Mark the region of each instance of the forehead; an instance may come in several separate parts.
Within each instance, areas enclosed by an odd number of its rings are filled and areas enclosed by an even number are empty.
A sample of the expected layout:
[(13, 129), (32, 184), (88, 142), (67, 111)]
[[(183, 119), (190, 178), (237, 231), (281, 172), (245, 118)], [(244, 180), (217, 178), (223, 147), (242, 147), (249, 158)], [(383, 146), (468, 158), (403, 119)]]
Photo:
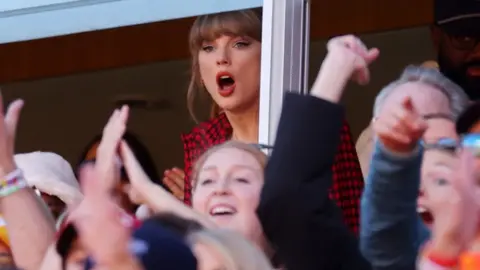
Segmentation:
[(205, 161), (201, 169), (205, 169), (214, 167), (221, 168), (229, 168), (235, 166), (241, 166), (250, 167), (254, 169), (262, 169), (259, 163), (254, 156), (246, 151), (240, 149), (234, 148), (224, 148), (218, 150), (211, 154)]
[(422, 179), (426, 177), (431, 173), (437, 171), (441, 168), (445, 169), (449, 169), (454, 168), (457, 161), (457, 155), (453, 153), (441, 150), (433, 149), (424, 152), (422, 163)]
[(394, 106), (403, 98), (409, 96), (411, 97), (415, 107), (419, 113), (423, 115), (433, 113), (438, 113), (440, 112), (449, 113), (450, 109), (450, 105), (447, 96), (442, 93), (441, 91), (430, 85), (424, 83), (418, 82), (407, 82), (395, 88), (390, 95), (387, 96), (382, 106), (381, 111), (392, 106)]
[(458, 139), (458, 135), (456, 132), (455, 123), (450, 120), (442, 118), (435, 118), (433, 119), (429, 119), (427, 123), (428, 123), (428, 127), (423, 136), (424, 140), (430, 143), (435, 142), (442, 138), (449, 138)]
[(205, 41), (213, 41), (225, 35), (230, 36), (248, 36), (259, 41), (261, 40), (261, 20), (251, 11), (239, 11), (235, 12), (229, 12), (202, 16), (198, 18), (191, 29), (190, 36), (190, 45), (193, 49), (199, 46)]

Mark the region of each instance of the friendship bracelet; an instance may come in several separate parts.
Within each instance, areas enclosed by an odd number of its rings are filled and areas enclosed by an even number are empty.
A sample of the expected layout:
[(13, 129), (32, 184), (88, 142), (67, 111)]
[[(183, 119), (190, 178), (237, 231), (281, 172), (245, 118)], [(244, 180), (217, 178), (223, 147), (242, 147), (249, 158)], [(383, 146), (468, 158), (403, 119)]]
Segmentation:
[(28, 187), (28, 183), (26, 181), (23, 177), (23, 172), (19, 169), (17, 169), (7, 175), (4, 179), (0, 179), (0, 198), (2, 198), (10, 195), (24, 188)]
[(424, 248), (422, 252), (429, 262), (434, 264), (440, 267), (448, 268), (452, 268), (458, 265), (459, 261), (459, 257), (446, 257), (435, 253), (430, 250), (431, 246), (431, 245), (430, 241), (429, 243), (425, 244)]
[(458, 265), (458, 259), (456, 258), (447, 258), (440, 256), (437, 255), (433, 253), (429, 253), (427, 256), (428, 260), (429, 260), (439, 266), (443, 267), (450, 268), (454, 267)]
[(419, 268), (417, 269), (428, 270), (450, 270), (453, 268), (451, 267), (446, 267), (439, 265), (428, 258), (422, 258), (419, 264)]

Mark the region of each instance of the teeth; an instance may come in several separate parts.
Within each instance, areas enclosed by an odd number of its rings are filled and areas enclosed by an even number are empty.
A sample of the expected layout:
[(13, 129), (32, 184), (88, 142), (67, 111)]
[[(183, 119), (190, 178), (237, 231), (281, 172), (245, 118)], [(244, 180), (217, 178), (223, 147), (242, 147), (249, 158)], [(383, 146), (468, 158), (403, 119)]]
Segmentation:
[(417, 212), (420, 213), (424, 213), (429, 211), (425, 208), (420, 206), (417, 207)]
[(233, 208), (224, 206), (217, 206), (219, 207), (215, 207), (211, 210), (211, 214), (215, 215), (218, 214), (231, 214), (235, 212), (235, 210)]
[(231, 77), (227, 75), (224, 75), (219, 78), (221, 79), (228, 79)]

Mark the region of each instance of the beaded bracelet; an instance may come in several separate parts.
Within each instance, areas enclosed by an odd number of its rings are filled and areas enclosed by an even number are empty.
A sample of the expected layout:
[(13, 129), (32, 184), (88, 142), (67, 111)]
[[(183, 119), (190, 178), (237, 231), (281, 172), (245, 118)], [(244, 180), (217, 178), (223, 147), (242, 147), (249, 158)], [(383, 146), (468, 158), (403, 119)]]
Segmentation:
[(19, 169), (17, 169), (10, 173), (2, 179), (0, 179), (0, 198), (2, 198), (10, 195), (26, 187), (28, 187), (28, 184), (24, 178), (23, 175), (22, 171)]

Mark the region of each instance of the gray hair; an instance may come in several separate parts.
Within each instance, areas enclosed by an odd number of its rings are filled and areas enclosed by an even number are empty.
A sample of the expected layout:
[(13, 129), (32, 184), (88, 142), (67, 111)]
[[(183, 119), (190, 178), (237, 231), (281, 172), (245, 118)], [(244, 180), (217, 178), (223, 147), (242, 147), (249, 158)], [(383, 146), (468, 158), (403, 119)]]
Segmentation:
[(373, 112), (374, 117), (379, 116), (380, 109), (388, 96), (398, 87), (403, 84), (410, 82), (420, 82), (432, 86), (446, 96), (449, 100), (452, 117), (456, 120), (459, 116), (466, 108), (470, 102), (468, 97), (465, 93), (462, 88), (443, 75), (441, 72), (436, 69), (428, 68), (420, 66), (412, 66), (414, 65), (406, 67), (399, 79), (392, 82), (383, 88), (378, 94), (375, 100)]

